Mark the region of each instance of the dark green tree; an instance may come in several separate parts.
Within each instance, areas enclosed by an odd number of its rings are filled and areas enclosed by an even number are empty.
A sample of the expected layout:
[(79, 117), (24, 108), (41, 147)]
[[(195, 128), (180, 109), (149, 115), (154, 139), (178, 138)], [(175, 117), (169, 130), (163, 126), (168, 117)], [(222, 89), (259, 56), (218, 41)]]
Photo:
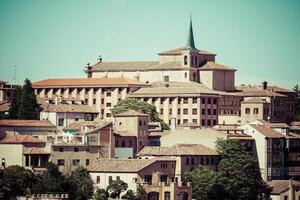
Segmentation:
[(137, 199), (135, 194), (132, 190), (128, 190), (127, 189), (126, 194), (124, 194), (121, 198), (121, 199), (132, 200), (136, 200)]
[(146, 192), (144, 188), (140, 183), (137, 187), (136, 198), (136, 200), (142, 200), (146, 199)]
[(70, 184), (69, 191), (69, 198), (75, 200), (86, 200), (92, 198), (93, 194), (93, 183), (87, 169), (81, 166), (80, 166), (72, 173), (69, 179), (70, 182), (68, 183)]
[(93, 196), (93, 200), (108, 200), (109, 194), (106, 190), (102, 189), (97, 189)]
[(56, 165), (52, 163), (48, 163), (46, 167), (47, 171), (42, 174), (35, 175), (34, 180), (34, 182), (32, 188), (32, 192), (36, 194), (43, 193), (68, 192), (68, 181), (58, 169)]
[(165, 130), (169, 129), (169, 126), (164, 122), (160, 119), (155, 107), (156, 106), (151, 105), (146, 102), (132, 98), (126, 98), (126, 99), (119, 101), (114, 107), (111, 111), (114, 117), (117, 114), (124, 112), (128, 110), (133, 110), (146, 114), (148, 114), (150, 118), (150, 121), (157, 122), (161, 122), (161, 123), (163, 130)]
[(107, 190), (112, 193), (115, 193), (118, 198), (120, 198), (120, 194), (124, 191), (126, 191), (128, 187), (128, 184), (121, 180), (114, 180), (108, 185)]
[(37, 119), (39, 118), (39, 114), (40, 108), (39, 104), (37, 103), (36, 96), (34, 93), (34, 89), (32, 87), (30, 80), (26, 79), (22, 88), (22, 93), (20, 102), (20, 106), (18, 112), (18, 118), (21, 119)]
[(5, 169), (3, 173), (3, 181), (4, 199), (15, 199), (16, 197), (17, 196), (30, 194), (31, 185), (33, 181), (33, 174), (31, 171), (19, 166), (15, 165), (5, 168)]
[(293, 89), (293, 90), (296, 94), (296, 100), (295, 109), (295, 113), (294, 120), (300, 120), (300, 89), (298, 85), (298, 83)]
[(16, 86), (13, 94), (12, 99), (9, 110), (9, 118), (12, 119), (18, 119), (19, 115), (18, 116), (19, 112), (19, 109), (21, 105), (22, 88), (20, 86)]

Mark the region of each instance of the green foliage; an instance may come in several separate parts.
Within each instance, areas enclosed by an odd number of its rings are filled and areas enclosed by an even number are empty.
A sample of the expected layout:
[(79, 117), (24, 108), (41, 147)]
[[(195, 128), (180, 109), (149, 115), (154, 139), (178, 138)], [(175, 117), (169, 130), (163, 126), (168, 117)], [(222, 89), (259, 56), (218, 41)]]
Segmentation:
[(109, 194), (106, 190), (102, 189), (97, 189), (94, 195), (93, 196), (93, 200), (107, 200), (109, 196)]
[(15, 165), (5, 168), (5, 169), (3, 173), (3, 183), (4, 197), (8, 199), (12, 198), (13, 200), (16, 196), (21, 195), (25, 195), (30, 194), (31, 183), (33, 182), (33, 174), (31, 171), (19, 166)]
[(80, 165), (72, 174), (70, 178), (69, 177), (70, 185), (69, 198), (75, 200), (86, 200), (92, 198), (93, 192), (93, 183), (89, 174), (88, 170), (81, 166)]
[(248, 153), (240, 142), (231, 140), (218, 140), (216, 146), (218, 153), (221, 155), (221, 159), (219, 163), (217, 172), (213, 172), (203, 168), (199, 168), (187, 173), (185, 177), (187, 181), (192, 181), (193, 195), (197, 200), (208, 200), (219, 199), (230, 200), (235, 199), (240, 200), (248, 200), (257, 199), (259, 200), (268, 199), (271, 190), (262, 179), (259, 169), (257, 161)]
[(58, 169), (56, 165), (52, 163), (48, 163), (46, 167), (47, 171), (42, 174), (35, 175), (34, 183), (32, 188), (32, 192), (36, 194), (44, 193), (67, 192), (68, 190), (68, 185), (67, 180)]
[(20, 86), (16, 86), (16, 87), (13, 94), (12, 99), (9, 110), (9, 118), (12, 119), (18, 119), (19, 117), (19, 109), (21, 104), (22, 88)]
[(131, 200), (136, 200), (136, 196), (132, 190), (127, 190), (126, 194), (125, 194), (121, 197), (122, 199)]
[(39, 117), (40, 106), (39, 105), (37, 102), (36, 97), (34, 93), (34, 89), (32, 87), (30, 80), (26, 79), (24, 84), (22, 88), (22, 92), (20, 105), (19, 112), (19, 119), (38, 119)]
[(114, 180), (108, 185), (107, 190), (112, 193), (115, 193), (118, 198), (120, 198), (120, 194), (124, 191), (126, 191), (128, 187), (128, 184), (121, 180)]
[(36, 97), (34, 93), (34, 89), (32, 87), (30, 80), (26, 79), (23, 86), (22, 87), (18, 86), (16, 88), (14, 92), (12, 100), (10, 109), (9, 110), (9, 118), (12, 119), (38, 119), (39, 117), (40, 106), (37, 102)]
[(146, 192), (143, 186), (139, 184), (137, 188), (136, 196), (136, 200), (142, 200), (146, 199)]
[(117, 103), (111, 111), (113, 116), (114, 116), (117, 114), (124, 112), (128, 110), (133, 110), (146, 114), (148, 114), (150, 118), (150, 121), (157, 122), (161, 122), (161, 123), (163, 130), (168, 130), (169, 128), (169, 126), (160, 119), (155, 107), (156, 106), (151, 105), (146, 102), (142, 101), (132, 98), (127, 98), (123, 100), (122, 100)]

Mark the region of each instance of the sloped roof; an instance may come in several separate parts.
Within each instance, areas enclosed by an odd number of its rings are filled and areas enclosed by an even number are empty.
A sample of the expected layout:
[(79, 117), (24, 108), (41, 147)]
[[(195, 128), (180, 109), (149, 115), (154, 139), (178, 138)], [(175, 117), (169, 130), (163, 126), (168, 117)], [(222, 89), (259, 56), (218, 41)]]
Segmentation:
[(48, 112), (69, 113), (98, 113), (98, 112), (95, 107), (94, 107), (87, 105), (68, 104), (53, 104), (43, 103), (41, 106), (44, 112)]
[(31, 147), (33, 148), (28, 148), (30, 149), (25, 150), (24, 154), (52, 154), (49, 152), (45, 151), (45, 149), (43, 148)]
[[(187, 50), (187, 48), (185, 47), (179, 47), (181, 48), (177, 48), (165, 51), (158, 54), (159, 55), (182, 55), (182, 51)], [(202, 50), (196, 49), (194, 50), (198, 51), (198, 54), (216, 55), (217, 54), (209, 52)]]
[[(264, 96), (271, 96), (282, 97), (286, 97), (288, 96), (279, 93), (274, 90), (270, 89), (263, 90), (262, 86), (250, 85), (242, 85), (240, 86), (236, 86), (237, 93), (241, 93), (241, 95), (246, 96), (257, 96), (255, 97)], [(268, 88), (271, 88), (273, 86), (268, 86)]]
[(97, 125), (95, 128), (85, 133), (86, 134), (91, 134), (95, 133), (95, 131), (101, 130), (103, 128), (107, 126), (112, 125), (112, 122), (110, 121), (106, 121), (102, 123)]
[(181, 62), (173, 62), (161, 63), (161, 64), (157, 61), (134, 61), (128, 62), (130, 61), (126, 62), (102, 62), (98, 63), (93, 66), (92, 71), (97, 71), (101, 72), (112, 71), (120, 72), (120, 76), (122, 71), (147, 71), (151, 70), (152, 71), (165, 69), (163, 70), (180, 70), (189, 69), (189, 67), (183, 66), (182, 66)]
[(231, 71), (235, 71), (237, 70), (230, 67), (220, 64), (216, 63), (212, 61), (209, 61), (207, 62), (199, 69), (203, 71), (206, 70), (210, 71), (211, 70), (216, 70)]
[(9, 111), (10, 106), (10, 102), (6, 101), (0, 101), (0, 112), (5, 112)]
[(14, 135), (12, 136), (7, 136), (1, 140), (0, 141), (1, 144), (16, 144), (33, 143), (46, 143), (43, 141), (28, 135)]
[[(289, 182), (290, 180), (273, 180), (266, 183), (271, 187), (272, 187), (272, 191), (271, 194), (280, 194), (288, 190), (289, 188), (289, 184), (290, 184)], [(300, 187), (300, 182), (293, 180), (291, 180), (293, 185), (294, 186)]]
[(190, 82), (167, 82), (169, 83), (161, 82), (156, 82), (151, 84), (151, 87), (146, 87), (142, 88), (128, 95), (134, 97), (143, 96), (147, 96), (149, 95), (153, 97), (154, 96), (178, 96), (190, 95), (211, 94), (217, 94), (218, 93), (210, 89), (203, 84), (202, 83)]
[(81, 130), (82, 127), (87, 127), (85, 126), (91, 127), (95, 127), (102, 122), (96, 121), (77, 121), (75, 122), (74, 122), (65, 127), (63, 130)]
[(2, 127), (6, 126), (4, 127), (56, 127), (50, 121), (46, 120), (20, 120), (10, 119), (6, 119), (4, 120), (0, 120), (0, 128), (2, 125)]
[(125, 117), (140, 116), (148, 116), (150, 115), (146, 114), (133, 110), (127, 110), (127, 111), (114, 115), (117, 117)]
[(32, 84), (33, 88), (45, 88), (49, 87), (53, 88), (58, 87), (56, 88), (67, 87), (112, 87), (127, 86), (131, 85), (142, 86), (148, 85), (146, 84), (132, 79), (124, 78), (118, 77), (120, 78), (65, 78), (47, 79), (35, 82)]
[(155, 159), (98, 159), (98, 161), (96, 162), (91, 163), (91, 165), (87, 166), (88, 171), (103, 172), (137, 172), (152, 164), (158, 160)]
[(218, 155), (216, 151), (215, 150), (204, 146), (205, 145), (197, 144), (177, 144), (171, 147), (157, 147), (147, 146), (142, 149), (139, 153), (139, 155), (145, 155), (164, 156), (173, 156), (192, 155)]
[(249, 126), (250, 126), (265, 136), (271, 138), (284, 138), (285, 136), (277, 131), (276, 131), (265, 125), (261, 125), (249, 124)]
[(268, 103), (266, 100), (256, 97), (252, 98), (250, 98), (243, 101), (241, 102), (244, 103)]

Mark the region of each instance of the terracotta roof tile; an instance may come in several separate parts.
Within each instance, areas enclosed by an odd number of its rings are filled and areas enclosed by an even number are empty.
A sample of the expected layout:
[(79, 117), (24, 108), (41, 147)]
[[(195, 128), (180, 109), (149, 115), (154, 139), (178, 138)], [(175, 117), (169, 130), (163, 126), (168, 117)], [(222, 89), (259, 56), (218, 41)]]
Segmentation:
[(142, 149), (139, 153), (139, 155), (146, 156), (144, 155), (164, 156), (171, 156), (190, 155), (218, 155), (216, 151), (200, 144), (177, 144), (171, 147), (155, 147), (147, 146)]
[(235, 71), (237, 70), (230, 67), (223, 65), (210, 61), (207, 62), (199, 69), (202, 70), (220, 70), (231, 71)]
[(10, 106), (10, 102), (6, 101), (1, 101), (0, 104), (0, 112), (5, 112), (9, 111)]
[(127, 111), (114, 115), (117, 117), (126, 117), (130, 116), (128, 117), (135, 116), (148, 116), (150, 115), (146, 114), (133, 110), (127, 110)]
[[(273, 180), (269, 182), (266, 183), (271, 187), (272, 187), (273, 191), (272, 190), (271, 194), (279, 194), (288, 190), (289, 188), (289, 183), (290, 185), (289, 181), (291, 180)], [(295, 186), (300, 187), (300, 182), (293, 180), (292, 181), (293, 186)]]
[(51, 88), (58, 87), (56, 88), (65, 87), (111, 87), (126, 86), (130, 85), (143, 86), (148, 85), (146, 84), (132, 79), (124, 78), (58, 78), (56, 79), (48, 79), (35, 82), (32, 84), (33, 88), (42, 88), (51, 87)]
[(250, 98), (243, 101), (240, 103), (268, 103), (266, 100), (256, 97), (252, 98)]
[(91, 127), (95, 128), (99, 123), (102, 123), (98, 121), (76, 121), (78, 122), (74, 122), (65, 127), (63, 130), (76, 130), (80, 131), (82, 128), (83, 127)]
[(1, 140), (0, 141), (1, 144), (16, 144), (33, 143), (46, 143), (43, 141), (28, 135), (14, 135), (12, 136), (7, 136)]
[(33, 148), (28, 148), (30, 149), (25, 150), (24, 154), (52, 154), (49, 152), (45, 151), (45, 149), (43, 148), (31, 147)]
[(249, 124), (249, 126), (250, 126), (265, 136), (271, 138), (284, 138), (285, 136), (277, 131), (276, 131), (265, 125), (261, 125)]
[(1, 126), (4, 127), (56, 127), (50, 121), (46, 120), (16, 120), (8, 119), (6, 120), (0, 120), (0, 128)]
[[(182, 55), (182, 51), (186, 50), (186, 47), (182, 47), (180, 48), (173, 49), (163, 52), (162, 52), (157, 55)], [(196, 49), (197, 52), (198, 50), (198, 54), (202, 54), (213, 55), (217, 55), (213, 53), (212, 53), (202, 50)]]
[(43, 103), (41, 106), (44, 112), (55, 112), (66, 113), (64, 112), (71, 113), (98, 113), (98, 112), (95, 107), (90, 106), (86, 105), (68, 104), (53, 104)]

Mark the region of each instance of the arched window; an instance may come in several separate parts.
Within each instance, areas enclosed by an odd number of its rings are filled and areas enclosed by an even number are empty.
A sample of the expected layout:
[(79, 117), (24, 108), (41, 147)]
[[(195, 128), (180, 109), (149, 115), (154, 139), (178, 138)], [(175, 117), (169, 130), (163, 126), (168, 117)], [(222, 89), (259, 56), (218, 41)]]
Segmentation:
[(246, 114), (250, 114), (250, 108), (246, 108), (245, 111)]
[(259, 109), (258, 108), (254, 108), (253, 111), (254, 114), (258, 114), (259, 113)]
[(186, 55), (184, 57), (184, 65), (187, 65), (187, 59), (188, 59)]

